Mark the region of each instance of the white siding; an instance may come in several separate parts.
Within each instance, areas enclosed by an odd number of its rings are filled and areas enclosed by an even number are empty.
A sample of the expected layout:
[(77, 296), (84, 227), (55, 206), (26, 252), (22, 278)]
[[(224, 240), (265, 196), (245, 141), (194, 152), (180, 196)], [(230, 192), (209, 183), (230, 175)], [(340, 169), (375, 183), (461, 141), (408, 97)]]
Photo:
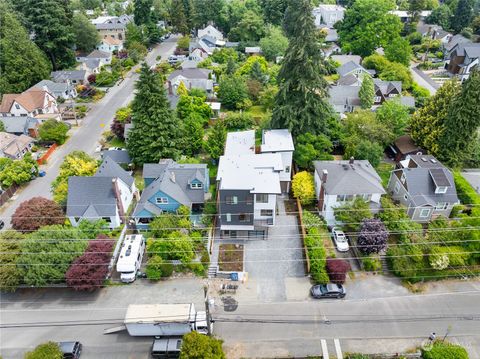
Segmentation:
[[(255, 197), (254, 208), (254, 220), (265, 220), (271, 218), (273, 218), (274, 223), (275, 223), (276, 211), (276, 195), (274, 194), (269, 194), (268, 197), (268, 203), (258, 203), (256, 200), (256, 196), (253, 197)], [(272, 216), (261, 216), (260, 214), (262, 209), (272, 210)]]

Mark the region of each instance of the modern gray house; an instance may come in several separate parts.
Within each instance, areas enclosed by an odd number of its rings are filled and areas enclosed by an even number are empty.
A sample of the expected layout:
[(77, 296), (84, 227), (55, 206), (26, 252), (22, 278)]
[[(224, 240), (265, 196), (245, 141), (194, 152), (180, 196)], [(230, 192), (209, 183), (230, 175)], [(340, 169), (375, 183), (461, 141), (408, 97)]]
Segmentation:
[[(255, 146), (255, 130), (235, 132), (228, 133), (224, 157), (221, 155), (217, 176), (219, 225), (221, 238), (230, 238), (251, 239), (266, 238), (269, 227), (275, 225), (277, 195), (282, 194), (281, 181), (282, 173), (289, 178), (290, 174), (285, 172), (283, 163), (287, 158), (282, 159), (281, 153), (256, 153)], [(276, 133), (266, 134), (267, 141), (263, 143), (264, 150), (271, 150), (268, 138), (272, 139), (282, 134)], [(289, 140), (284, 148), (290, 148)]]
[(399, 162), (399, 168), (392, 171), (388, 186), (388, 192), (392, 197), (396, 201), (407, 207), (407, 213), (411, 219), (417, 222), (426, 223), (438, 217), (442, 216), (448, 218), (452, 210), (453, 206), (459, 203), (452, 173), (433, 156), (429, 155), (409, 155), (404, 161)]

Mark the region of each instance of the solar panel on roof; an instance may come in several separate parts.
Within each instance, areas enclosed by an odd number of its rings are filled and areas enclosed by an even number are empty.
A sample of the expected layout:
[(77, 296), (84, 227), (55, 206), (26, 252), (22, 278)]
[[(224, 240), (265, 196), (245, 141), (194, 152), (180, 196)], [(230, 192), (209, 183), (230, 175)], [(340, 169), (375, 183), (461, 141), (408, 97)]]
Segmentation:
[(444, 170), (440, 168), (436, 168), (434, 169), (430, 169), (430, 173), (432, 178), (437, 186), (441, 186), (442, 187), (447, 186), (451, 186), (451, 184), (449, 180), (446, 175)]

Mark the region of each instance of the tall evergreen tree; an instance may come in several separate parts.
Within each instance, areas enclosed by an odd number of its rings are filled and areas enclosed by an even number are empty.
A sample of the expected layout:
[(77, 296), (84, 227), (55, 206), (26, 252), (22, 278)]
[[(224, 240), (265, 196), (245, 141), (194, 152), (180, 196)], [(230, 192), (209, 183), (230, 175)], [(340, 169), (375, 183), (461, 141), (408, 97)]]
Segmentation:
[(328, 85), (324, 77), (326, 73), (325, 64), (321, 49), (316, 37), (316, 31), (311, 10), (310, 0), (290, 0), (285, 17), (285, 26), (286, 34), (290, 41), (278, 76), (279, 90), (276, 96), (272, 117), (272, 127), (277, 128), (288, 128), (295, 136), (302, 133), (309, 132), (319, 134), (326, 130), (328, 119), (332, 117), (333, 111), (327, 100), (328, 94)]
[(75, 63), (74, 48), (75, 37), (72, 24), (73, 14), (69, 6), (69, 2), (62, 0), (20, 0), (15, 2), (16, 7), (24, 16), (26, 26), (33, 36), (34, 41), (45, 53), (50, 60), (55, 70), (72, 66)]
[(457, 33), (461, 32), (464, 28), (469, 26), (472, 20), (473, 16), (473, 4), (472, 0), (459, 0), (452, 20), (451, 25), (452, 29)]
[(410, 126), (411, 136), (419, 146), (428, 150), (433, 156), (438, 156), (440, 152), (440, 148), (439, 141), (445, 130), (445, 125), (447, 117), (453, 101), (460, 93), (460, 86), (457, 80), (452, 80), (444, 83), (442, 87), (436, 92), (436, 94), (428, 99), (425, 106), (415, 112), (411, 119)]
[(173, 0), (172, 2), (171, 13), (172, 25), (176, 32), (183, 34), (188, 34), (189, 30), (186, 16), (185, 11), (183, 0)]
[(12, 10), (8, 8), (5, 3), (0, 3), (0, 96), (5, 93), (17, 93), (23, 91), (44, 78), (48, 78), (51, 70), (51, 66), (44, 54), (30, 39), (25, 29), (18, 20)]
[(143, 63), (141, 68), (140, 77), (136, 84), (136, 93), (132, 105), (132, 119), (133, 127), (130, 132), (127, 143), (127, 148), (131, 157), (134, 159), (135, 163), (140, 164), (151, 162), (157, 162), (162, 158), (177, 158), (179, 154), (179, 149), (182, 130), (180, 122), (170, 108), (162, 81), (159, 75), (149, 69), (147, 64)]
[(134, 21), (137, 26), (143, 25), (147, 25), (151, 23), (153, 19), (152, 17), (152, 13), (151, 9), (153, 5), (153, 0), (135, 0), (134, 3)]
[(363, 79), (361, 87), (359, 93), (359, 97), (362, 110), (363, 109), (369, 109), (373, 106), (375, 93), (373, 80), (369, 75), (365, 75)]
[(455, 96), (449, 108), (445, 123), (445, 130), (440, 137), (439, 142), (439, 159), (453, 166), (461, 165), (467, 161), (478, 144), (479, 138), (478, 131), (480, 127), (480, 70), (474, 70), (463, 84), (460, 95)]
[(75, 43), (77, 49), (88, 53), (94, 50), (99, 41), (99, 37), (97, 29), (95, 27), (86, 16), (81, 13), (75, 13), (73, 19), (73, 24), (75, 36)]

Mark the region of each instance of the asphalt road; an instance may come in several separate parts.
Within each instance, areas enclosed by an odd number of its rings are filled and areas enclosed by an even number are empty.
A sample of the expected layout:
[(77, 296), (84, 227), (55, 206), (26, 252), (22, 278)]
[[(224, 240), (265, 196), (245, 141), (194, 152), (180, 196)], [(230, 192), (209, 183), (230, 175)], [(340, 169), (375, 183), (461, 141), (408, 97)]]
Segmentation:
[[(408, 294), (381, 298), (381, 293), (373, 293), (377, 298), (318, 301), (310, 299), (291, 301), (263, 303), (255, 300), (240, 300), (235, 312), (225, 312), (220, 300), (216, 298), (214, 314), (214, 333), (224, 340), (228, 358), (253, 357), (278, 357), (318, 355), (322, 352), (321, 346), (323, 341), (331, 355), (335, 354), (334, 343), (335, 338), (343, 351), (384, 352), (390, 348), (391, 352), (409, 349), (424, 341), (431, 332), (436, 332), (441, 338), (450, 327), (449, 338), (468, 347), (472, 358), (479, 358), (480, 330), (480, 319), (478, 283), (472, 283), (470, 289), (452, 293), (438, 292), (422, 295)], [(203, 279), (177, 279), (155, 284), (137, 282), (132, 285), (108, 287), (94, 294), (77, 293), (67, 289), (22, 290), (14, 294), (4, 294), (1, 301), (0, 352), (4, 359), (21, 358), (24, 352), (45, 341), (80, 340), (84, 345), (83, 359), (120, 359), (147, 358), (152, 338), (140, 337), (130, 337), (125, 333), (104, 335), (103, 331), (121, 323), (128, 305), (134, 303), (194, 303), (198, 310), (203, 310)]]
[[(64, 157), (73, 151), (78, 150), (84, 151), (89, 154), (93, 154), (103, 133), (108, 129), (117, 109), (128, 104), (133, 99), (135, 82), (139, 76), (132, 70), (120, 84), (111, 88), (104, 98), (96, 103), (89, 104), (90, 110), (87, 115), (83, 120), (81, 126), (72, 128), (69, 140), (55, 151), (46, 165), (41, 167), (46, 173), (46, 177), (39, 177), (27, 184), (23, 189), (19, 190), (16, 194), (10, 201), (0, 208), (0, 216), (6, 224), (5, 228), (10, 227), (10, 218), (15, 211), (18, 205), (24, 201), (36, 196), (51, 198), (50, 186), (58, 174), (60, 166)], [(146, 60), (149, 66), (155, 64), (157, 56), (161, 56), (163, 60), (173, 53), (176, 46), (177, 37), (173, 36), (166, 41), (158, 45), (147, 55)]]

